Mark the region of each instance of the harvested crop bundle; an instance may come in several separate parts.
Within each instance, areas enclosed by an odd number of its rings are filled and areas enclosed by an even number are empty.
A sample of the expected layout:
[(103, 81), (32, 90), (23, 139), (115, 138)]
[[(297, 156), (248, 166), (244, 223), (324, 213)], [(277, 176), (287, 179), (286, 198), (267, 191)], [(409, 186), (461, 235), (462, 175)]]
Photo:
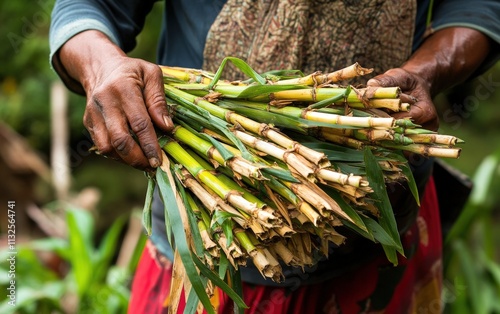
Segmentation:
[[(339, 227), (349, 229), (381, 245), (389, 261), (396, 265), (400, 254), (404, 254), (394, 216), (385, 187), (387, 183), (407, 181), (411, 192), (418, 202), (418, 193), (404, 151), (430, 156), (458, 158), (460, 149), (454, 146), (462, 141), (452, 136), (437, 134), (415, 124), (409, 119), (395, 119), (388, 113), (409, 110), (411, 102), (404, 102), (399, 87), (386, 88), (341, 86), (336, 84), (370, 72), (356, 64), (330, 74), (314, 73), (305, 77), (296, 71), (276, 71), (259, 75), (239, 59), (227, 58), (215, 74), (193, 69), (163, 67), (165, 95), (176, 126), (171, 134), (160, 134), (159, 141), (164, 153), (162, 165), (150, 179), (143, 218), (146, 231), (151, 232), (150, 200), (155, 182), (165, 205), (165, 224), (170, 243), (175, 250), (173, 287), (186, 289), (189, 307), (197, 307), (199, 301), (211, 313), (210, 296), (215, 285), (221, 288), (241, 307), (245, 306), (239, 294), (237, 270), (251, 261), (265, 278), (279, 282), (283, 279), (281, 264), (299, 267), (311, 266), (329, 253), (329, 245), (341, 246), (345, 239)], [(230, 82), (219, 79), (226, 61), (230, 61), (251, 78), (246, 81)], [(178, 304), (179, 292), (172, 302)]]

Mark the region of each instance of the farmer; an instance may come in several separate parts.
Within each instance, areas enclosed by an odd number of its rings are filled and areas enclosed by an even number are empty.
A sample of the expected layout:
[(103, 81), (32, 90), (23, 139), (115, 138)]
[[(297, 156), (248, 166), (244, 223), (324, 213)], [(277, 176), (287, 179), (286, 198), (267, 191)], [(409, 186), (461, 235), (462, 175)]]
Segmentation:
[[(433, 130), (438, 129), (438, 116), (432, 102), (433, 96), (484, 71), (497, 60), (500, 40), (500, 2), (491, 0), (396, 1), (370, 0), (349, 1), (295, 0), (186, 0), (166, 1), (157, 64), (214, 70), (226, 55), (244, 58), (257, 71), (272, 69), (301, 69), (305, 74), (318, 70), (329, 72), (357, 62), (366, 67), (374, 67), (377, 75), (365, 84), (377, 86), (399, 86), (416, 100), (409, 113), (397, 113), (398, 117), (410, 116), (416, 123)], [(141, 32), (146, 16), (153, 6), (153, 1), (58, 0), (54, 8), (50, 33), (51, 64), (69, 89), (88, 98), (83, 120), (99, 153), (140, 169), (154, 169), (161, 164), (161, 156), (154, 127), (166, 132), (173, 130), (173, 123), (166, 108), (161, 72), (157, 65), (125, 55), (136, 45), (135, 37)], [(441, 234), (436, 191), (431, 174), (434, 161), (416, 156), (408, 156), (420, 191), (422, 205), (418, 208), (407, 190), (394, 186), (389, 189), (406, 255), (395, 268), (387, 261), (380, 247), (362, 239), (350, 237), (345, 245), (332, 249), (330, 258), (305, 271), (285, 267), (286, 280), (279, 284), (263, 279), (254, 267), (242, 268), (244, 298), (250, 313), (350, 313), (369, 312), (404, 313), (436, 313), (441, 311)], [(171, 269), (172, 251), (166, 239), (162, 204), (157, 197), (154, 206), (153, 234), (144, 252), (135, 275), (129, 313), (161, 313), (167, 310)], [(222, 293), (213, 302), (220, 313), (232, 313), (232, 302)], [(237, 78), (237, 71), (229, 71), (225, 77)]]

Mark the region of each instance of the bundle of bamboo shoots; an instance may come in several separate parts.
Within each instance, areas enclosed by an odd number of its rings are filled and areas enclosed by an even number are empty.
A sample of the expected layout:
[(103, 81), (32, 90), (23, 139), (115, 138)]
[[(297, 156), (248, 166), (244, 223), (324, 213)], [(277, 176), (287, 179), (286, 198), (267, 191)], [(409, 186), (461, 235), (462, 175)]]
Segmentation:
[[(371, 71), (356, 64), (329, 74), (315, 73), (305, 76), (296, 71), (280, 71), (258, 74), (242, 61), (235, 58), (227, 58), (215, 74), (199, 70), (162, 66), (166, 99), (176, 126), (171, 134), (160, 134), (159, 141), (164, 153), (162, 166), (150, 178), (143, 219), (147, 233), (151, 233), (151, 196), (156, 182), (165, 205), (165, 224), (170, 243), (175, 248), (174, 269), (178, 278), (173, 287), (184, 287), (193, 310), (199, 302), (210, 312), (209, 296), (215, 286), (221, 287), (241, 307), (245, 306), (238, 294), (236, 271), (250, 260), (265, 278), (276, 281), (283, 281), (282, 266), (309, 267), (328, 254), (329, 242), (340, 247), (346, 238), (339, 231), (340, 227), (350, 229), (367, 238), (382, 245), (389, 261), (397, 265), (397, 254), (404, 254), (391, 205), (385, 187), (385, 183), (406, 181), (418, 203), (418, 192), (403, 151), (429, 156), (458, 158), (460, 149), (454, 146), (462, 141), (454, 137), (425, 130), (408, 119), (393, 119), (391, 112), (408, 111), (411, 105), (398, 87), (383, 88), (372, 87), (356, 88), (337, 84)], [(231, 61), (251, 78), (246, 81), (231, 82), (219, 79), (227, 61)]]

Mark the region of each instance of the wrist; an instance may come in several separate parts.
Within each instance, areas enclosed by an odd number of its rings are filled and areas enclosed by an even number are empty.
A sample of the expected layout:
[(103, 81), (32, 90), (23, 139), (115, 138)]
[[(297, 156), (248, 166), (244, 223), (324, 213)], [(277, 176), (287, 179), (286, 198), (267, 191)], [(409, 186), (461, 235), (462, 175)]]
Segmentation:
[(63, 68), (70, 77), (81, 84), (85, 93), (89, 93), (94, 87), (99, 78), (100, 74), (103, 70), (112, 60), (126, 56), (124, 52), (105, 35), (99, 31), (89, 30), (76, 35), (66, 42), (61, 48), (58, 53), (58, 57)]
[(465, 81), (481, 64), (488, 55), (490, 48), (489, 38), (478, 31), (469, 28), (453, 27), (449, 27), (438, 31), (426, 39), (422, 45), (402, 67), (405, 70), (422, 78), (427, 84), (431, 95), (434, 96), (448, 88)]

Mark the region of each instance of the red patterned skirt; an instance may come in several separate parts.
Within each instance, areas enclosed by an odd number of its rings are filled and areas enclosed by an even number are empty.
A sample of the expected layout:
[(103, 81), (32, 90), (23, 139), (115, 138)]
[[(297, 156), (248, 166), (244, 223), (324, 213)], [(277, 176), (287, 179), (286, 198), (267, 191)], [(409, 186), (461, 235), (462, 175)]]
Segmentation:
[[(431, 178), (425, 190), (416, 222), (402, 237), (403, 245), (417, 242), (415, 254), (409, 259), (401, 258), (398, 267), (393, 267), (384, 256), (380, 256), (364, 266), (322, 283), (302, 286), (292, 291), (282, 288), (252, 285), (243, 283), (243, 292), (245, 303), (250, 307), (244, 313), (269, 314), (292, 313), (297, 314), (312, 313), (396, 313), (441, 313), (442, 255), (442, 246), (438, 202), (434, 182)], [(158, 253), (152, 244), (148, 244), (140, 260), (132, 286), (132, 295), (128, 312), (132, 314), (151, 313), (167, 313), (168, 307), (172, 264)], [(233, 302), (225, 295), (218, 290), (213, 301), (219, 313), (233, 313)], [(180, 304), (178, 312), (183, 313), (184, 305)]]

